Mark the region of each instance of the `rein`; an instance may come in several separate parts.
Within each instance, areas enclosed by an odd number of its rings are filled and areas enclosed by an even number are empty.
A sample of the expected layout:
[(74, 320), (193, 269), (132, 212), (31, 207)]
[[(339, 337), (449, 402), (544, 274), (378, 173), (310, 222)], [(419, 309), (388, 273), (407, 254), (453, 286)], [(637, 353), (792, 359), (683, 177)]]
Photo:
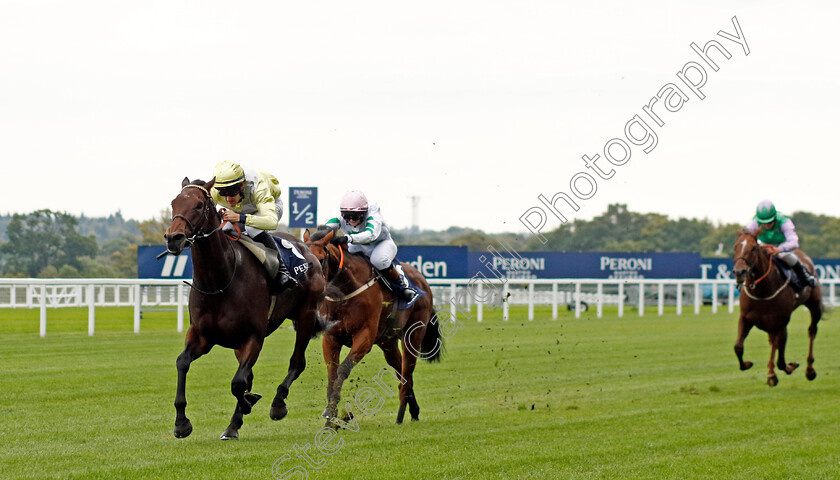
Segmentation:
[[(749, 286), (743, 284), (742, 289), (748, 297), (754, 300), (771, 300), (781, 293), (790, 283), (790, 279), (786, 277), (786, 281), (771, 295), (767, 297), (756, 297), (749, 292), (749, 288), (755, 289), (758, 283), (759, 283), (768, 277), (773, 268), (773, 261), (772, 259), (774, 255), (770, 255), (768, 262), (768, 269), (763, 275), (749, 285)], [(741, 257), (734, 260), (736, 262), (740, 259), (749, 265), (742, 255)], [(767, 245), (761, 245), (761, 247), (768, 250), (773, 247)]]
[(191, 288), (202, 294), (210, 296), (213, 295), (217, 295), (223, 293), (232, 283), (236, 275), (238, 262), (236, 257), (237, 255), (234, 250), (234, 270), (229, 280), (226, 285), (222, 288), (218, 290), (210, 292), (202, 290), (184, 279), (183, 283), (187, 285)]

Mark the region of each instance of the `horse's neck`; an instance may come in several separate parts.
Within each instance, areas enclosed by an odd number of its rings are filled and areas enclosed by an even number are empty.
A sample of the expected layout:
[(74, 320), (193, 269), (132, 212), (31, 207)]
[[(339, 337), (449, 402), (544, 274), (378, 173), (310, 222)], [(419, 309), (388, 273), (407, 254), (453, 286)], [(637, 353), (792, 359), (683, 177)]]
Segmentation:
[(371, 265), (365, 260), (358, 256), (349, 254), (345, 252), (344, 259), (344, 265), (339, 271), (337, 263), (331, 266), (334, 270), (338, 270), (338, 274), (335, 277), (335, 284), (343, 290), (347, 290), (347, 292), (354, 290), (370, 280), (372, 276), (371, 271)]
[(194, 242), (191, 247), (194, 279), (201, 281), (204, 288), (216, 287), (220, 288), (229, 280), (235, 269), (236, 255), (231, 243), (219, 230), (211, 235), (201, 240)]
[(766, 255), (762, 253), (759, 257), (759, 264), (758, 268), (760, 271), (759, 277), (767, 273), (767, 275), (753, 290), (754, 292), (772, 294), (784, 283), (784, 275), (777, 266), (773, 264), (773, 258), (768, 254)]

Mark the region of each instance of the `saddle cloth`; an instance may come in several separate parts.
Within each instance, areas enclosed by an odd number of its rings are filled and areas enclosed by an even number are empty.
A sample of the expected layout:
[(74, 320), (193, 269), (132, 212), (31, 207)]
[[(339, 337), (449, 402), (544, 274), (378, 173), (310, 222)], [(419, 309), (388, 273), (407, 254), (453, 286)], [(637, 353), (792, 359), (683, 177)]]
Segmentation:
[[(394, 295), (397, 301), (397, 310), (405, 310), (415, 303), (419, 298), (426, 293), (420, 288), (406, 275), (400, 262), (395, 258), (392, 263), (392, 266), (405, 277), (411, 289), (415, 290), (418, 294), (414, 301), (410, 304), (398, 295)], [(393, 288), (389, 282), (382, 275), (378, 275), (383, 284), (384, 283), (389, 290)]]
[[(298, 279), (307, 272), (311, 265), (307, 262), (305, 258), (295, 246), (287, 240), (273, 236), (272, 237), (277, 245), (284, 262), (290, 274), (296, 279)], [(243, 235), (240, 239), (240, 243), (253, 253), (258, 260), (263, 264), (270, 278), (274, 278), (278, 272), (279, 266), (279, 261), (273, 251), (269, 253), (267, 247), (258, 242), (254, 242), (251, 238)]]
[(800, 292), (804, 289), (805, 285), (801, 282), (798, 276), (793, 272), (792, 267), (788, 265), (785, 261), (775, 256), (771, 259), (775, 265), (780, 271), (784, 277), (788, 280), (793, 287), (795, 291)]

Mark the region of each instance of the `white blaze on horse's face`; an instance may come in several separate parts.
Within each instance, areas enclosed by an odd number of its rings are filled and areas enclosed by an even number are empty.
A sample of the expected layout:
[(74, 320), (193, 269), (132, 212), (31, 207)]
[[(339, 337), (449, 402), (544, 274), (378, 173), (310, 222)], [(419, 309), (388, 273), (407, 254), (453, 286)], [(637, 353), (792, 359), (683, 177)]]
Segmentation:
[(742, 257), (744, 255), (747, 244), (747, 239), (745, 239), (741, 242), (742, 250), (741, 248), (741, 253)]

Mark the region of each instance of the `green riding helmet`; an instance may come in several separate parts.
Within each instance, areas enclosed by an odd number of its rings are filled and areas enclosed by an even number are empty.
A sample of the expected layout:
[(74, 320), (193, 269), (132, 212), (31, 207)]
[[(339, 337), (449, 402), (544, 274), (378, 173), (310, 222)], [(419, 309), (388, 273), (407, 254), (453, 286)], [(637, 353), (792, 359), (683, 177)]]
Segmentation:
[(755, 218), (758, 223), (763, 224), (770, 223), (776, 220), (777, 212), (775, 207), (773, 203), (768, 200), (764, 200), (757, 205)]

